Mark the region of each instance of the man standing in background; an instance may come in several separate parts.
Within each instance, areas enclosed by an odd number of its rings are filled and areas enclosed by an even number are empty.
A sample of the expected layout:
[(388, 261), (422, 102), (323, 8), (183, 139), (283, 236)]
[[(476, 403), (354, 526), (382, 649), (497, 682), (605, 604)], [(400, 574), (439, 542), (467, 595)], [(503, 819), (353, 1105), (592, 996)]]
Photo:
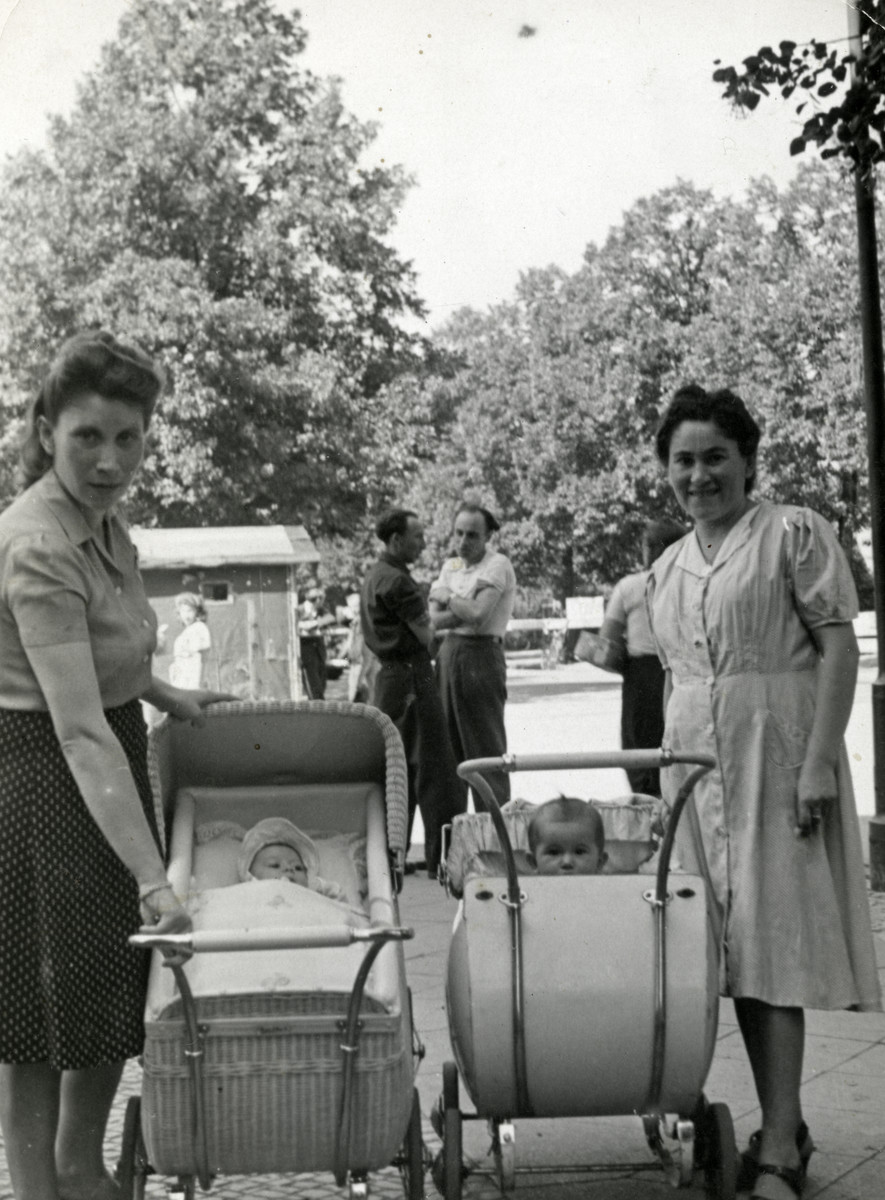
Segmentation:
[[(430, 612), (435, 630), (446, 633), (437, 659), (438, 685), (451, 745), (458, 762), (481, 757), (499, 757), (507, 752), (504, 710), (507, 696), (504, 636), (514, 607), (516, 580), (509, 558), (487, 546), (488, 538), (501, 527), (492, 513), (477, 504), (464, 502), (456, 513), (452, 538), (456, 556), (447, 560), (430, 592)], [(501, 771), (487, 776), (500, 805), (510, 799), (510, 777)], [(466, 808), (466, 784), (460, 781), (461, 801)]]
[(407, 567), (419, 557), (424, 547), (423, 525), (414, 512), (398, 508), (381, 515), (375, 530), (385, 549), (367, 573), (360, 595), (360, 620), (365, 643), (380, 661), (370, 702), (392, 719), (403, 741), (408, 769), (409, 795), (409, 839), (416, 805), (420, 808), (425, 831), (425, 853), (428, 875), (435, 878), (440, 861), (440, 829), (466, 808), (466, 796), (461, 808), (456, 765), (449, 741), (429, 651), (434, 635), (426, 600)]

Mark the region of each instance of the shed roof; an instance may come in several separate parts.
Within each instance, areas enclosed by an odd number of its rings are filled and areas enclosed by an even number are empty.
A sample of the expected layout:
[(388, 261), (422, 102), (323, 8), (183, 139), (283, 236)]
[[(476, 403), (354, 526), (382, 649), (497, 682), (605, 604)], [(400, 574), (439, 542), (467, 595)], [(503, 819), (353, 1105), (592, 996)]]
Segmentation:
[(319, 562), (320, 553), (302, 525), (274, 526), (240, 526), (165, 528), (132, 528), (130, 532), (139, 554), (139, 564), (142, 569), (185, 569), (189, 567), (215, 567), (238, 564), (280, 565)]

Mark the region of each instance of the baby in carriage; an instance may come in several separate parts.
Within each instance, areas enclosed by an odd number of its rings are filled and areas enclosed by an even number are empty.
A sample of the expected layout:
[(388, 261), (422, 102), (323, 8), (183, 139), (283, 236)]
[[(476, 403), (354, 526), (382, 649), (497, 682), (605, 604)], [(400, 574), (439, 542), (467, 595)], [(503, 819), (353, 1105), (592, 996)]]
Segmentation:
[(533, 813), (527, 830), (529, 847), (526, 857), (538, 875), (598, 874), (608, 860), (605, 845), (605, 833), (601, 815), (592, 803), (574, 797), (560, 796), (541, 804)]
[(340, 884), (324, 879), (319, 873), (319, 855), (315, 842), (285, 818), (271, 817), (258, 822), (243, 835), (237, 863), (239, 880), (244, 881), (280, 878), (307, 888), (331, 899), (342, 900), (346, 894)]

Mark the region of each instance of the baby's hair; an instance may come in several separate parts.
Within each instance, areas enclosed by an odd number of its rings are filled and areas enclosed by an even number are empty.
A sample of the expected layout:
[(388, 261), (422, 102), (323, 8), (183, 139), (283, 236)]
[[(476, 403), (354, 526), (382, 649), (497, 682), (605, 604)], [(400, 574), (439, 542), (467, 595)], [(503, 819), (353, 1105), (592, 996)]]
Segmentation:
[(543, 834), (543, 830), (551, 824), (573, 821), (585, 821), (592, 830), (593, 841), (600, 852), (604, 852), (605, 840), (604, 827), (600, 813), (591, 802), (578, 798), (561, 795), (538, 806), (531, 818), (528, 828), (528, 838), (530, 851), (534, 854)]

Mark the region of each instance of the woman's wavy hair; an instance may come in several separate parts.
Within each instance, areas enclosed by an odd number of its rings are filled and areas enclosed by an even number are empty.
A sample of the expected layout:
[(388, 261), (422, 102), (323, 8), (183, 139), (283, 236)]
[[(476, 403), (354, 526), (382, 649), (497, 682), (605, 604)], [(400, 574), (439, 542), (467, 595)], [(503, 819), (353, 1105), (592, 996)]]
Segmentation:
[(122, 401), (140, 409), (146, 428), (166, 383), (161, 370), (141, 348), (131, 343), (123, 343), (106, 331), (92, 330), (76, 334), (63, 343), (30, 407), (25, 435), (20, 448), (20, 472), (24, 487), (28, 487), (42, 477), (52, 465), (52, 456), (44, 449), (40, 437), (40, 417), (54, 427), (63, 411), (83, 393), (93, 392), (106, 399)]
[[(700, 385), (692, 383), (679, 388), (674, 394), (662, 418), (655, 435), (655, 446), (658, 459), (665, 467), (668, 463), (672, 437), (679, 425), (686, 421), (713, 422), (725, 436), (736, 442), (740, 453), (746, 459), (750, 459), (757, 451), (761, 436), (761, 429), (741, 398), (729, 389), (720, 389), (709, 393)], [(749, 493), (755, 482), (756, 470), (746, 479), (745, 492)]]
[(205, 622), (207, 621), (207, 612), (204, 600), (202, 596), (194, 592), (183, 592), (176, 595), (173, 602), (176, 609), (181, 605), (186, 605), (195, 611), (195, 619)]

